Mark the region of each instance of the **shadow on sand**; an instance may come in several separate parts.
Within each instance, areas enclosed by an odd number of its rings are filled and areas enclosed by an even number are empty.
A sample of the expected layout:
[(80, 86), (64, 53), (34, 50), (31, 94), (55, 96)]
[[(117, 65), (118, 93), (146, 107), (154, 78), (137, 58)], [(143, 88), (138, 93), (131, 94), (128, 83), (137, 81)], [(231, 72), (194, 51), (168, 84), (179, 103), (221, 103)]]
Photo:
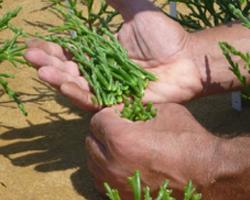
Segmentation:
[(195, 117), (203, 126), (216, 135), (229, 138), (237, 136), (250, 136), (250, 125), (249, 121), (250, 117), (250, 108), (249, 104), (244, 106), (241, 112), (234, 110), (231, 106), (231, 94), (223, 94), (225, 95), (212, 96), (200, 99), (196, 101), (190, 102), (187, 106), (192, 113)]
[[(30, 125), (30, 127), (21, 129), (12, 129), (0, 135), (0, 140), (10, 141), (10, 143), (4, 146), (0, 146), (0, 154), (9, 159), (13, 165), (23, 167), (34, 166), (35, 171), (44, 172), (48, 172), (60, 170), (65, 170), (74, 168), (79, 169), (71, 175), (72, 184), (77, 192), (88, 199), (100, 199), (100, 197), (95, 190), (86, 166), (86, 155), (84, 147), (84, 141), (85, 137), (89, 132), (88, 126), (90, 117), (87, 113), (82, 119), (68, 120), (62, 120), (40, 125)], [(20, 156), (15, 156), (20, 153)]]

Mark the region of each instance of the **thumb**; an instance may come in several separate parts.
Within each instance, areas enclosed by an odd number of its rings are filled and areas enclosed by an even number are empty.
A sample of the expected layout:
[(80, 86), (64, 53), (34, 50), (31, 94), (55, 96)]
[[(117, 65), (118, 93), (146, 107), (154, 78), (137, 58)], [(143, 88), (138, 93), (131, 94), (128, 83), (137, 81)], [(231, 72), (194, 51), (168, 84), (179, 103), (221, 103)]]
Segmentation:
[(109, 135), (114, 134), (116, 135), (120, 133), (124, 130), (127, 129), (133, 125), (133, 122), (130, 121), (121, 117), (120, 111), (122, 110), (122, 105), (116, 105), (118, 106), (108, 107), (110, 108), (105, 108), (94, 115), (90, 123), (90, 127), (93, 135), (99, 142), (104, 143), (106, 142), (106, 138), (111, 136)]

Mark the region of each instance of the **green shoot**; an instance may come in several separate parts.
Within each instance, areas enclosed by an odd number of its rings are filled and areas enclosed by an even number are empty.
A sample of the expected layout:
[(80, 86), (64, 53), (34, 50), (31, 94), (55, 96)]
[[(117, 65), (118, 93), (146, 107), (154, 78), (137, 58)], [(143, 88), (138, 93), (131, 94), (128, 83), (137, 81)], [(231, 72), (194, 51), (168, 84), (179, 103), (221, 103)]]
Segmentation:
[(7, 13), (3, 15), (0, 19), (0, 31), (5, 29), (8, 28), (9, 23), (12, 19), (16, 17), (21, 10), (21, 8), (16, 8), (15, 10), (7, 12)]
[(15, 77), (11, 74), (6, 74), (0, 73), (0, 84), (4, 90), (5, 92), (10, 98), (16, 102), (19, 109), (22, 113), (22, 114), (26, 116), (27, 115), (27, 111), (26, 113), (24, 106), (20, 100), (19, 99), (16, 93), (10, 88), (8, 83), (6, 79), (5, 81), (5, 78), (13, 78)]
[[(133, 176), (128, 178), (128, 182), (131, 187), (132, 191), (134, 195), (134, 200), (141, 200), (142, 196), (141, 187), (140, 173), (137, 169)], [(202, 197), (201, 194), (197, 193), (191, 181), (189, 181), (187, 185), (184, 188), (184, 199), (182, 200), (201, 200)], [(157, 196), (154, 200), (175, 200), (175, 199), (172, 195), (172, 190), (168, 188), (168, 181), (164, 181), (164, 182), (160, 188)], [(106, 194), (109, 199), (110, 200), (121, 200), (118, 190), (114, 189), (110, 189), (112, 188), (106, 183), (104, 183), (105, 191), (106, 189)], [(144, 200), (153, 200), (153, 199), (150, 193), (150, 189), (147, 185), (143, 190), (144, 192)]]
[[(22, 8), (18, 8), (16, 9), (8, 12), (1, 17), (0, 18), (0, 31), (7, 29), (9, 29), (14, 35), (11, 39), (7, 40), (4, 40), (4, 42), (0, 47), (0, 64), (6, 61), (10, 63), (15, 67), (19, 64), (26, 64), (26, 61), (24, 61), (23, 56), (23, 51), (26, 47), (25, 45), (19, 44), (18, 45), (18, 40), (21, 36), (25, 36), (22, 30), (15, 27), (10, 24), (10, 21), (17, 16), (21, 9)], [(10, 98), (11, 99), (15, 101), (20, 111), (25, 115), (27, 115), (27, 113), (24, 108), (24, 106), (18, 97), (18, 96), (11, 88), (7, 80), (9, 78), (14, 78), (14, 76), (10, 74), (6, 73), (1, 73), (0, 76), (0, 85), (3, 89), (4, 91)]]
[(144, 189), (144, 199), (147, 200), (153, 200), (150, 193), (150, 189), (147, 185)]
[(230, 7), (228, 7), (229, 4), (233, 5), (236, 8), (242, 10), (242, 11), (244, 15), (249, 13), (250, 7), (250, 2), (248, 1), (243, 0), (239, 1), (231, 0), (199, 0), (201, 1), (195, 0), (169, 0), (169, 2), (176, 2), (185, 6), (188, 10), (187, 14), (179, 13), (177, 18), (175, 19), (179, 22), (189, 30), (193, 31), (194, 30), (200, 30), (209, 27), (213, 27), (221, 24), (225, 24), (234, 21), (238, 18), (231, 12)]
[(229, 8), (231, 12), (235, 17), (241, 21), (244, 26), (250, 29), (250, 18), (245, 16), (244, 16), (243, 12), (232, 4), (229, 4)]
[(192, 182), (190, 180), (186, 186), (185, 185), (184, 192), (185, 190), (184, 195), (184, 200), (200, 200), (201, 198), (201, 194), (197, 193), (196, 194), (196, 190), (193, 186)]
[(104, 185), (105, 189), (107, 193), (106, 194), (110, 200), (121, 200), (121, 198), (120, 198), (118, 190), (114, 189), (113, 189), (108, 185), (109, 184), (105, 182)]
[(168, 188), (169, 183), (166, 179), (163, 184), (160, 188), (160, 189), (156, 198), (156, 200), (175, 200), (174, 196), (173, 198), (172, 195), (172, 190)]
[(225, 42), (220, 42), (219, 44), (221, 49), (222, 49), (224, 55), (230, 65), (230, 69), (234, 74), (240, 82), (243, 88), (243, 91), (242, 96), (246, 99), (250, 99), (250, 85), (247, 84), (247, 81), (245, 76), (243, 75), (242, 74), (239, 67), (239, 64), (233, 61), (232, 56), (237, 56), (241, 58), (245, 63), (244, 67), (250, 72), (250, 54), (248, 53), (245, 54), (239, 51), (238, 51), (233, 47), (227, 43)]
[[(250, 86), (247, 82), (246, 78), (242, 73), (240, 70), (239, 63), (234, 62), (232, 58), (232, 56), (234, 56), (238, 57), (245, 62), (244, 67), (250, 74), (250, 54), (249, 52), (245, 53), (239, 51), (229, 44), (225, 42), (220, 42), (219, 45), (222, 50), (225, 57), (230, 65), (230, 69), (234, 74), (240, 82), (243, 88), (242, 97), (248, 100), (250, 100)], [(232, 4), (229, 4), (229, 8), (232, 14), (240, 20), (244, 26), (250, 29), (250, 18), (245, 16), (244, 17), (243, 11), (239, 9)]]
[[(89, 0), (68, 0), (66, 5), (64, 1), (58, 0), (47, 0), (51, 3), (52, 7), (57, 6), (63, 7), (67, 9), (68, 9), (71, 14), (76, 16), (81, 19), (86, 26), (90, 29), (91, 29), (95, 28), (98, 33), (100, 34), (102, 32), (98, 29), (100, 28), (104, 28), (105, 27), (109, 31), (113, 33), (118, 32), (121, 26), (121, 22), (115, 25), (113, 20), (117, 15), (118, 17), (119, 13), (113, 9), (103, 0), (99, 1)], [(97, 1), (98, 2), (99, 8), (94, 9), (94, 5)], [(87, 12), (82, 10), (84, 9), (82, 8), (86, 8)], [(54, 12), (53, 8), (51, 12)]]
[(134, 195), (134, 200), (141, 200), (141, 188), (140, 173), (139, 171), (136, 171), (134, 175), (134, 176), (128, 178), (128, 181), (130, 185), (132, 188)]
[(144, 106), (140, 99), (128, 100), (130, 99), (125, 99), (124, 102), (124, 107), (121, 113), (122, 118), (126, 118), (132, 121), (146, 121), (152, 119), (156, 116), (157, 111), (153, 106), (152, 102), (149, 102)]

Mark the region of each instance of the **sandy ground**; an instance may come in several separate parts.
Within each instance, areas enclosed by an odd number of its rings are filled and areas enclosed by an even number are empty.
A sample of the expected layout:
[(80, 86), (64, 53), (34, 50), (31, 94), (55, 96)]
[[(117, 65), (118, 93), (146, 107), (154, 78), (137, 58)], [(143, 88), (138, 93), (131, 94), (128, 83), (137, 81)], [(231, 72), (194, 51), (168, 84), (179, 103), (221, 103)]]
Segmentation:
[[(67, 200), (100, 199), (93, 186), (90, 175), (87, 170), (85, 161), (84, 138), (89, 131), (88, 126), (91, 114), (79, 110), (73, 106), (63, 97), (48, 86), (38, 80), (34, 69), (20, 66), (20, 69), (14, 69), (5, 65), (5, 71), (16, 73), (16, 79), (10, 82), (13, 88), (17, 88), (29, 114), (28, 117), (23, 117), (16, 108), (15, 104), (0, 92), (0, 200)], [(206, 127), (215, 133), (231, 135), (240, 134), (250, 134), (250, 113), (247, 107), (241, 112), (237, 112), (231, 109), (230, 102), (230, 94), (226, 95), (204, 98), (191, 103), (188, 106), (198, 120)], [(46, 11), (40, 10), (45, 4), (39, 0), (5, 0), (4, 6), (4, 10), (15, 8), (17, 4), (23, 6), (23, 11), (14, 23), (22, 27), (27, 31), (32, 32), (41, 31), (37, 28), (30, 25), (26, 21), (35, 22), (38, 20), (50, 23), (58, 23), (57, 19)], [(8, 33), (1, 33), (0, 39), (8, 36)], [(0, 72), (3, 70), (1, 65)]]

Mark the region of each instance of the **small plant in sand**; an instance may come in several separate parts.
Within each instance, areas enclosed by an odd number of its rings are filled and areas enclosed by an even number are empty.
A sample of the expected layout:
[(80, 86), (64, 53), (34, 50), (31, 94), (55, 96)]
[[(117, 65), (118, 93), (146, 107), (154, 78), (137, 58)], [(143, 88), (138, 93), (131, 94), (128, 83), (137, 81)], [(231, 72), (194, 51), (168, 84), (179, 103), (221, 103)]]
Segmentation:
[[(23, 44), (18, 44), (18, 39), (24, 35), (23, 31), (15, 26), (11, 25), (10, 21), (17, 16), (21, 9), (22, 8), (17, 8), (16, 10), (10, 11), (6, 13), (2, 16), (0, 16), (0, 32), (4, 30), (7, 30), (13, 33), (13, 38), (4, 40), (2, 44), (0, 44), (0, 61), (1, 67), (3, 67), (8, 63), (10, 63), (13, 67), (17, 67), (18, 64), (26, 64), (22, 56), (23, 56), (23, 50), (27, 47)], [(12, 78), (16, 77), (12, 74), (5, 72), (7, 73), (0, 73), (0, 85), (6, 94), (13, 100), (17, 103), (18, 107), (23, 114), (27, 116), (27, 114), (22, 103), (18, 97), (17, 93), (9, 86), (8, 79)], [(4, 1), (0, 1), (0, 5), (2, 2)]]
[[(154, 200), (150, 193), (150, 188), (147, 186), (142, 190), (141, 182), (140, 177), (140, 172), (136, 171), (133, 176), (128, 178), (128, 182), (131, 187), (132, 190), (134, 195), (134, 200), (142, 200), (140, 199), (149, 200)], [(186, 186), (185, 185), (184, 191), (183, 200), (201, 200), (202, 196), (201, 194), (197, 193), (191, 181), (190, 180)], [(172, 195), (172, 190), (168, 188), (169, 183), (166, 179), (160, 188), (156, 198), (154, 198), (156, 200), (175, 200), (175, 199)], [(106, 190), (107, 197), (111, 200), (121, 200), (121, 198), (117, 189), (112, 189), (109, 185), (108, 183), (104, 183), (104, 186)]]

